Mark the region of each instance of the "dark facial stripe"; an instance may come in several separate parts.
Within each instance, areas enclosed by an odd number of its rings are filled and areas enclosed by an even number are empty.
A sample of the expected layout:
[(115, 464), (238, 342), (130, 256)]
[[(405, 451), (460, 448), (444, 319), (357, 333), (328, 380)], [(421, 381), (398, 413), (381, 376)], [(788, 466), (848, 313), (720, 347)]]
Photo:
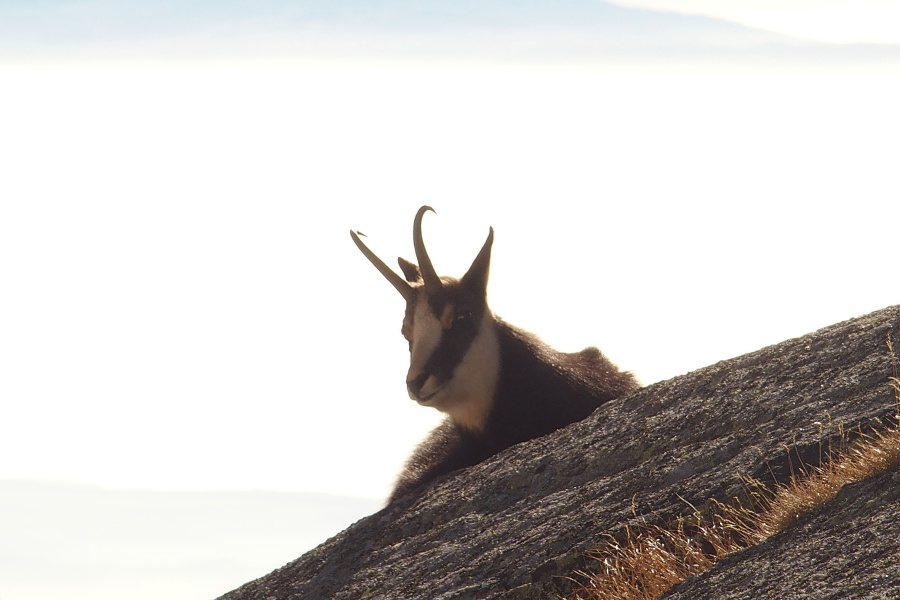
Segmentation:
[(472, 296), (459, 286), (454, 289), (445, 289), (445, 298), (440, 302), (430, 302), (431, 308), (435, 315), (441, 322), (443, 330), (440, 341), (424, 366), (424, 370), (435, 378), (438, 384), (442, 385), (451, 379), (455, 371), (477, 336), (485, 309), (484, 299)]

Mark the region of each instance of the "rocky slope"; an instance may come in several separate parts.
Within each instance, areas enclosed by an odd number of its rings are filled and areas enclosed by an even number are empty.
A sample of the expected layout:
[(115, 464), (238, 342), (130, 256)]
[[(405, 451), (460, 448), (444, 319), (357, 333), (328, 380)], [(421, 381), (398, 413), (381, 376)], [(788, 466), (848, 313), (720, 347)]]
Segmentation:
[[(641, 389), (630, 396), (600, 407), (591, 417), (554, 434), (514, 447), (479, 465), (447, 476), (420, 494), (412, 494), (358, 523), (286, 566), (223, 596), (221, 600), (404, 599), (497, 599), (552, 598), (571, 590), (573, 571), (592, 568), (584, 553), (600, 540), (633, 522), (665, 523), (715, 498), (724, 500), (742, 494), (741, 475), (750, 475), (767, 482), (786, 479), (797, 460), (814, 463), (831, 443), (840, 439), (839, 426), (850, 431), (894, 422), (898, 409), (889, 381), (899, 366), (887, 347), (891, 338), (900, 350), (900, 306), (896, 306)], [(898, 473), (891, 473), (848, 487), (818, 513), (752, 549), (732, 555), (702, 575), (683, 582), (666, 595), (672, 598), (775, 598), (900, 597), (900, 513)]]

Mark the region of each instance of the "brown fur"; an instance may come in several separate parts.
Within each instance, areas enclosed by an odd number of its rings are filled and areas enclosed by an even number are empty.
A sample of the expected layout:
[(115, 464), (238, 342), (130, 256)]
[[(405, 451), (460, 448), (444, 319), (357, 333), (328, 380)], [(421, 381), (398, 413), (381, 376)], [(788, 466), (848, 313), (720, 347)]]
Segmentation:
[(540, 341), (536, 336), (496, 319), (501, 351), (500, 375), (493, 402), (479, 431), (464, 427), (449, 417), (430, 434), (413, 452), (397, 482), (390, 501), (427, 484), (442, 475), (476, 464), (514, 444), (545, 435), (588, 416), (600, 405), (637, 389), (639, 384), (632, 374), (620, 370), (594, 346), (572, 354), (559, 352)]
[(412, 454), (391, 496), (391, 502), (443, 475), (480, 462), (514, 444), (541, 436), (589, 416), (599, 405), (639, 387), (632, 374), (621, 371), (593, 346), (572, 354), (555, 351), (533, 335), (516, 328), (493, 316), (487, 305), (486, 292), (493, 239), (493, 229), (466, 274), (460, 279), (437, 276), (425, 249), (421, 233), (422, 216), (433, 209), (423, 205), (414, 220), (413, 239), (419, 265), (398, 259), (405, 281), (391, 270), (364, 245), (357, 234), (351, 231), (351, 237), (363, 253), (407, 300), (402, 332), (410, 344), (411, 363), (407, 378), (408, 395), (421, 404), (439, 409), (449, 416)]

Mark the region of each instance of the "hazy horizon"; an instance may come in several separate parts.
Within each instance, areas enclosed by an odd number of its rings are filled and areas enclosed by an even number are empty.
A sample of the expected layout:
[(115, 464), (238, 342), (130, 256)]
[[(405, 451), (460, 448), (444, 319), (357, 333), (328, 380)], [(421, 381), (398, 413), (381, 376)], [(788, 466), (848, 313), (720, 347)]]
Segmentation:
[(213, 598), (286, 564), (358, 520), (382, 507), (378, 501), (321, 494), (249, 491), (237, 492), (174, 492), (113, 490), (87, 484), (0, 480), (0, 596), (5, 600), (43, 600), (53, 598), (84, 600), (110, 598), (191, 600)]

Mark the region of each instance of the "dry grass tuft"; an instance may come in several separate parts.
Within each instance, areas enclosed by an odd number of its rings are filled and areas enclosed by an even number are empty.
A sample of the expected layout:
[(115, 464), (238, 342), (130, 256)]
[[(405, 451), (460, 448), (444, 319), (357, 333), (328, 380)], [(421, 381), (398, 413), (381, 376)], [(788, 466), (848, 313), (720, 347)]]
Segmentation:
[[(804, 466), (785, 483), (770, 488), (757, 481), (746, 481), (749, 503), (712, 501), (706, 515), (697, 510), (670, 526), (643, 525), (626, 527), (622, 540), (611, 537), (591, 554), (599, 563), (596, 574), (579, 573), (588, 580), (569, 596), (569, 600), (654, 600), (674, 585), (690, 576), (703, 572), (724, 556), (759, 543), (790, 526), (833, 499), (844, 485), (860, 481), (900, 467), (900, 424), (883, 431), (863, 435), (844, 449), (830, 454), (820, 467), (811, 468)], [(895, 373), (889, 380), (900, 412), (900, 380)]]
[(752, 488), (753, 511), (736, 504), (727, 505), (715, 502), (717, 509), (726, 521), (731, 529), (752, 545), (760, 542), (792, 525), (805, 515), (817, 510), (835, 497), (844, 485), (860, 481), (900, 467), (900, 429), (894, 427), (882, 432), (876, 432), (863, 436), (845, 449), (834, 454), (820, 467), (805, 470), (802, 474), (792, 476), (788, 483), (768, 488), (757, 482), (748, 481), (748, 487)]
[(704, 521), (695, 513), (692, 520), (698, 521), (696, 525), (687, 525), (687, 519), (679, 521), (674, 527), (646, 526), (627, 528), (622, 543), (613, 538), (591, 555), (600, 563), (599, 573), (589, 575), (589, 581), (570, 596), (570, 600), (596, 600), (600, 599), (649, 600), (655, 599), (675, 584), (690, 576), (705, 571), (720, 558), (741, 548), (728, 533), (722, 523)]

